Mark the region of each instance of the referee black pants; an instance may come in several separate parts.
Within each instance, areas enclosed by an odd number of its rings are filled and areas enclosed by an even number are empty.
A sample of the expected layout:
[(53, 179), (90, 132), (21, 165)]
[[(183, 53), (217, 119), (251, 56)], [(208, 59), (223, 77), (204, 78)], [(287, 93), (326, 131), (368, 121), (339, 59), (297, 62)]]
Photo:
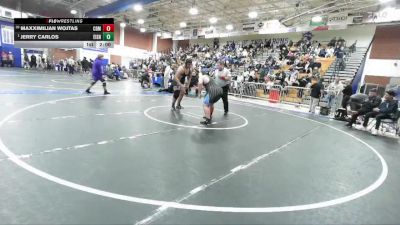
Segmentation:
[(222, 86), (223, 92), (222, 98), (224, 107), (224, 111), (227, 112), (229, 111), (228, 99), (229, 85), (227, 85), (223, 87)]

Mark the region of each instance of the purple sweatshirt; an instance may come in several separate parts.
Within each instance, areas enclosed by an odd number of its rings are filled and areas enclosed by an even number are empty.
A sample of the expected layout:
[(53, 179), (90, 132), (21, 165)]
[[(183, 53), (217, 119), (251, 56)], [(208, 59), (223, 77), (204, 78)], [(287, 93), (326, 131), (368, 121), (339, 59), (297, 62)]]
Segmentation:
[(102, 60), (98, 58), (96, 58), (93, 64), (92, 71), (92, 75), (94, 80), (98, 80), (102, 78), (103, 73), (102, 68)]

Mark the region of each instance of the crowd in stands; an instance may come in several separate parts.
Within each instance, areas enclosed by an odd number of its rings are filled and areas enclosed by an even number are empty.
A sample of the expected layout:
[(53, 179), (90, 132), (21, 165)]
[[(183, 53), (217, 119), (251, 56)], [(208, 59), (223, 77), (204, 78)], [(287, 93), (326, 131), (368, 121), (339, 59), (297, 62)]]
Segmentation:
[[(232, 72), (235, 86), (239, 83), (244, 82), (266, 83), (268, 86), (279, 85), (282, 87), (288, 86), (311, 87), (313, 78), (321, 79), (321, 64), (318, 60), (319, 57), (332, 57), (345, 58), (344, 46), (347, 44), (343, 38), (333, 39), (326, 45), (323, 45), (317, 41), (312, 41), (312, 33), (308, 32), (304, 34), (302, 39), (295, 43), (287, 39), (273, 39), (246, 41), (242, 41), (241, 43), (229, 42), (222, 46), (215, 42), (213, 46), (196, 44), (184, 49), (180, 48), (178, 51), (163, 55), (156, 59), (154, 58), (133, 62), (130, 67), (136, 69), (143, 71), (145, 81), (150, 80), (154, 73), (163, 74), (166, 80), (170, 80), (172, 72), (188, 57), (193, 58), (194, 66), (199, 73), (212, 75), (217, 61), (224, 60), (227, 66)], [(164, 74), (167, 67), (172, 70)], [(244, 72), (238, 72), (240, 67)]]

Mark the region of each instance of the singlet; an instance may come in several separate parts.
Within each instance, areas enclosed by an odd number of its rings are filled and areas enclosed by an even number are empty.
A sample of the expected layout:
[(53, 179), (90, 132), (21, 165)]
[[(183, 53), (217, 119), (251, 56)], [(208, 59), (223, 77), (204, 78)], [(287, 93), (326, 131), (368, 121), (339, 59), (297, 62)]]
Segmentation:
[[(183, 85), (185, 83), (186, 77), (190, 75), (192, 71), (189, 69), (189, 73), (188, 74), (184, 73), (181, 75), (180, 81)], [(184, 69), (185, 71), (185, 68)]]
[(206, 90), (207, 94), (211, 95), (210, 96), (210, 99), (219, 98), (221, 95), (222, 97), (223, 92), (222, 88), (217, 85), (214, 79), (211, 79), (211, 78), (207, 76), (203, 76), (201, 80), (202, 83), (203, 81), (203, 84)]

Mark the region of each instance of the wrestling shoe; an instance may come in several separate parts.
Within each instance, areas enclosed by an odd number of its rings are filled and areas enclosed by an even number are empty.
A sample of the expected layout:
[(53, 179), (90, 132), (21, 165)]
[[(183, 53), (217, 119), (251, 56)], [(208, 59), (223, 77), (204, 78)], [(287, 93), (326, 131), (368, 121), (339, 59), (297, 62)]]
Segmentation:
[(200, 124), (207, 126), (207, 125), (211, 124), (211, 119), (205, 119), (205, 120), (200, 122)]

